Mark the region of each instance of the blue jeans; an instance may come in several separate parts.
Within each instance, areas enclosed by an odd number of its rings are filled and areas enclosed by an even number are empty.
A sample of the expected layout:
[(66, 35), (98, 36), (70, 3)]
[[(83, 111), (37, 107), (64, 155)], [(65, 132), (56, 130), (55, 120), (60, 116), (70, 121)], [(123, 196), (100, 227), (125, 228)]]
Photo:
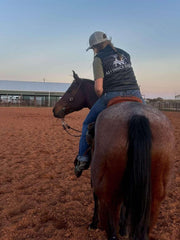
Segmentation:
[(143, 100), (141, 94), (139, 90), (123, 90), (125, 91), (112, 92), (104, 93), (96, 102), (91, 109), (86, 118), (84, 122), (83, 121), (82, 134), (80, 139), (79, 148), (78, 161), (88, 161), (88, 155), (86, 152), (89, 146), (86, 141), (86, 133), (88, 129), (88, 125), (93, 122), (95, 122), (97, 117), (101, 111), (102, 111), (106, 108), (109, 101), (111, 99), (118, 96), (123, 96), (121, 97), (129, 96), (133, 96), (138, 97)]

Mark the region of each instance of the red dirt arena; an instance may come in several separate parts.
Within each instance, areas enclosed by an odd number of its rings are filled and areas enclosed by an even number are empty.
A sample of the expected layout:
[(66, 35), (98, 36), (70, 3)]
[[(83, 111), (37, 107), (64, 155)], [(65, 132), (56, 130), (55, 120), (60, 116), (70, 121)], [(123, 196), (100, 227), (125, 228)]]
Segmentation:
[[(0, 149), (0, 164), (1, 162), (0, 174), (0, 240), (26, 240), (30, 239), (41, 240), (101, 240), (105, 239), (105, 232), (101, 230), (90, 231), (87, 229), (92, 217), (93, 211), (93, 198), (90, 183), (90, 170), (84, 171), (81, 177), (78, 180), (74, 175), (74, 167), (73, 162), (78, 150), (78, 144), (79, 138), (69, 136), (62, 128), (60, 120), (53, 117), (51, 108), (6, 108), (0, 107), (0, 133), (1, 138)], [(154, 239), (159, 240), (176, 240), (180, 239), (180, 191), (179, 187), (180, 183), (180, 112), (165, 112), (173, 124), (176, 138), (175, 154), (174, 167), (169, 186), (169, 191), (161, 206), (158, 222), (154, 230), (153, 235)], [(86, 109), (79, 112), (72, 113), (66, 117), (68, 124), (76, 128), (81, 129), (82, 122), (88, 111)]]

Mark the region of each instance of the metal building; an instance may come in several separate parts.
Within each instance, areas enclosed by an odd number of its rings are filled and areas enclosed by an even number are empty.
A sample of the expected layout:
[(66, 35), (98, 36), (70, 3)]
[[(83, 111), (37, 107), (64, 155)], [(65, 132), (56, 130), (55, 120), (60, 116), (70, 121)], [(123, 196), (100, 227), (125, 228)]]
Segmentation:
[(176, 100), (180, 100), (180, 94), (178, 95), (176, 95), (175, 98)]
[(70, 85), (70, 83), (61, 83), (39, 82), (32, 82), (18, 81), (0, 80), (0, 105), (12, 105), (33, 106), (53, 106), (58, 100), (66, 91)]

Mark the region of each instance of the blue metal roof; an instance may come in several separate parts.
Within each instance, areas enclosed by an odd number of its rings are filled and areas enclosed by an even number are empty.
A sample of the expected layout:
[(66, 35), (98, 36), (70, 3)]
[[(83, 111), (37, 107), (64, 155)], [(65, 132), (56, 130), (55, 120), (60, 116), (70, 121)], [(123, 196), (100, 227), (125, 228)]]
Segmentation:
[(20, 81), (19, 81), (1, 80), (0, 81), (0, 90), (13, 91), (32, 91), (37, 92), (35, 91), (50, 92), (65, 92), (71, 84), (69, 83), (60, 83), (42, 82), (38, 82)]

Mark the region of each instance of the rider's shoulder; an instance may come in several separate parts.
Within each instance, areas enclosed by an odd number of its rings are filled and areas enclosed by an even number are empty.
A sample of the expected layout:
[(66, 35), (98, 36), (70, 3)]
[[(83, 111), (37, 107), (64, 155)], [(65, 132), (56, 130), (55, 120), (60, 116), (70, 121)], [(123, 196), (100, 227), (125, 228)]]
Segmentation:
[(130, 57), (130, 54), (124, 50), (116, 47), (116, 49), (119, 53), (124, 55)]

